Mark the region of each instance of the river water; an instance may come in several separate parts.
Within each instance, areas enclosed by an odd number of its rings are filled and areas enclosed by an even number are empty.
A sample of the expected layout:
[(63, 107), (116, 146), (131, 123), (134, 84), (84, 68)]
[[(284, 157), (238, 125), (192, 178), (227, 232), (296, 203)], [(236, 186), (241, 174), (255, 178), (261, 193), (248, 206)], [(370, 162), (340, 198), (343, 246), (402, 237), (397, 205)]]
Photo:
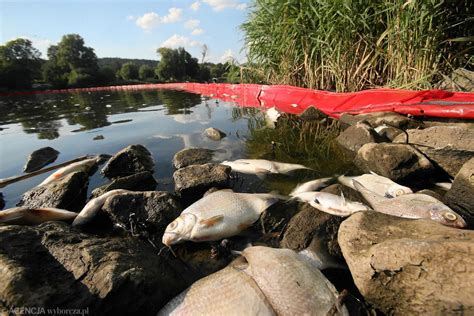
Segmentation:
[[(328, 120), (323, 123), (316, 121), (304, 121), (290, 115), (285, 116), (273, 127), (266, 117), (265, 109), (244, 107), (190, 93), (166, 90), (142, 91), (114, 91), (89, 93), (51, 94), (13, 97), (0, 97), (0, 179), (21, 174), (27, 158), (32, 151), (47, 146), (53, 147), (61, 153), (53, 165), (89, 154), (112, 154), (131, 144), (142, 144), (152, 153), (155, 161), (155, 177), (158, 182), (157, 190), (174, 191), (172, 159), (175, 153), (183, 148), (200, 147), (216, 150), (214, 157), (216, 162), (241, 158), (259, 158), (304, 164), (315, 170), (300, 172), (292, 176), (271, 176), (262, 181), (256, 178), (249, 177), (240, 182), (240, 191), (260, 192), (274, 190), (286, 194), (298, 183), (319, 177), (345, 173), (352, 168), (352, 164), (337, 147), (333, 140), (340, 130), (338, 121)], [(12, 207), (18, 202), (22, 194), (45, 179), (53, 171), (9, 185), (1, 190), (7, 207)], [(207, 127), (216, 127), (228, 135), (218, 142), (209, 139), (201, 134)], [(109, 181), (97, 171), (90, 179), (89, 191)]]

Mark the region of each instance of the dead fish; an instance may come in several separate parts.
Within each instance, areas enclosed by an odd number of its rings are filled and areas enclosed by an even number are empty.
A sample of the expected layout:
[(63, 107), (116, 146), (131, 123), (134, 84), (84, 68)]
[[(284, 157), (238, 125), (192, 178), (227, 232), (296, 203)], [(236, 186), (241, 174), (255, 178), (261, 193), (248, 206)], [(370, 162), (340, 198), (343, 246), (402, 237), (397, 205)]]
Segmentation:
[(345, 306), (339, 306), (339, 294), (333, 284), (315, 267), (307, 260), (302, 259), (297, 253), (289, 249), (278, 249), (259, 246), (243, 249), (242, 255), (225, 268), (196, 282), (166, 305), (158, 314), (159, 316), (168, 315), (308, 315), (329, 315), (330, 310), (336, 315), (349, 315)]
[(379, 195), (384, 196), (390, 198), (396, 197), (405, 194), (412, 194), (413, 192), (410, 188), (400, 185), (393, 181), (388, 178), (379, 175), (373, 172), (369, 174), (364, 174), (360, 176), (353, 177), (349, 177), (343, 176), (338, 177), (339, 182), (344, 185), (352, 188), (357, 190), (353, 184), (352, 180), (355, 180), (362, 184), (366, 188), (371, 191)]
[(354, 213), (362, 211), (367, 211), (371, 210), (368, 206), (364, 204), (359, 202), (355, 202), (348, 200), (341, 194), (341, 196), (325, 192), (304, 192), (292, 196), (297, 200), (309, 203), (313, 207), (321, 211), (337, 216), (346, 217)]
[(231, 167), (233, 171), (234, 171), (246, 174), (253, 174), (261, 177), (271, 173), (276, 174), (287, 174), (293, 171), (301, 169), (311, 169), (303, 165), (299, 164), (284, 163), (280, 162), (272, 161), (261, 159), (240, 159), (233, 161), (225, 161), (220, 164), (226, 165)]
[(98, 163), (101, 158), (99, 157), (95, 157), (88, 159), (82, 160), (59, 169), (46, 178), (43, 182), (41, 182), (38, 186), (46, 185), (56, 181), (62, 178), (71, 173), (80, 171), (87, 172), (96, 164)]
[(333, 177), (326, 177), (328, 178), (323, 178), (314, 180), (297, 185), (297, 187), (288, 195), (293, 196), (294, 196), (300, 193), (307, 192), (316, 191), (329, 185), (334, 179)]
[(458, 228), (462, 228), (466, 227), (466, 223), (463, 218), (447, 206), (435, 198), (425, 194), (420, 194), (418, 193), (402, 195), (391, 199), (380, 196), (365, 188), (361, 183), (356, 180), (353, 180), (354, 185), (372, 207), (375, 211), (398, 217), (414, 219), (430, 219), (444, 225)]
[(91, 221), (96, 215), (100, 210), (108, 198), (113, 196), (123, 194), (131, 192), (123, 189), (116, 189), (107, 192), (96, 198), (90, 200), (84, 207), (77, 216), (73, 222), (71, 226), (81, 226), (85, 225)]
[(262, 194), (236, 193), (226, 190), (220, 190), (209, 194), (202, 198), (185, 209), (180, 216), (168, 225), (162, 239), (163, 244), (168, 246), (186, 241), (187, 240), (196, 242), (217, 240), (236, 235), (256, 222), (262, 213), (269, 207), (278, 201), (278, 196), (274, 194)]
[(63, 209), (48, 207), (35, 208), (25, 207), (16, 207), (0, 211), (0, 224), (21, 225), (37, 225), (49, 221), (69, 221), (74, 219), (78, 214), (74, 212), (68, 211)]

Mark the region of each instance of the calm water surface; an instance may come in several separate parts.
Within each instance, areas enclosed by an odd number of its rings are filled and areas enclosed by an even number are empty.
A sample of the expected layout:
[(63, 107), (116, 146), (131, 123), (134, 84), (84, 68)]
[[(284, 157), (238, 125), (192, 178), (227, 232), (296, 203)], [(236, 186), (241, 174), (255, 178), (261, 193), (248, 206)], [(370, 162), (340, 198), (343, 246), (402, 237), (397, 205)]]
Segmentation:
[[(260, 191), (277, 190), (287, 194), (296, 183), (317, 177), (346, 172), (353, 167), (334, 144), (333, 139), (339, 129), (338, 123), (331, 120), (327, 123), (302, 121), (290, 116), (283, 118), (274, 129), (267, 122), (263, 109), (239, 107), (234, 104), (206, 98), (196, 94), (175, 91), (159, 90), (157, 91), (107, 92), (41, 95), (0, 98), (0, 179), (21, 174), (28, 156), (32, 151), (49, 145), (60, 152), (55, 164), (88, 154), (112, 154), (131, 144), (142, 144), (152, 153), (155, 160), (155, 177), (158, 182), (157, 190), (173, 190), (173, 175), (172, 158), (175, 153), (183, 148), (198, 147), (216, 149), (214, 160), (219, 161), (246, 158), (260, 158), (304, 164), (316, 170), (297, 173), (293, 176), (273, 176), (261, 181), (250, 176), (242, 178), (238, 189), (242, 191)], [(12, 207), (18, 202), (22, 194), (45, 179), (52, 171), (0, 189), (4, 196), (7, 207)], [(220, 141), (213, 141), (201, 135), (205, 128), (213, 126), (222, 130), (228, 135)], [(89, 191), (109, 181), (97, 171), (90, 179)]]

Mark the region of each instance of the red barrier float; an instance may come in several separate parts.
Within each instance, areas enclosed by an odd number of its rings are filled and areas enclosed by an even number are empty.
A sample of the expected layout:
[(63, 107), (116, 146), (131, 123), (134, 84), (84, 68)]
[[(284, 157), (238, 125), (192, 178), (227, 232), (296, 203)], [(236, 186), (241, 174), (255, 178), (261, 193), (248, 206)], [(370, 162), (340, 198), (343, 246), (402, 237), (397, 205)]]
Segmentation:
[(228, 101), (236, 102), (239, 106), (260, 107), (275, 107), (284, 112), (299, 114), (309, 107), (314, 106), (330, 116), (338, 117), (343, 113), (359, 114), (371, 112), (390, 111), (417, 116), (426, 116), (465, 119), (474, 119), (474, 93), (454, 92), (439, 90), (412, 91), (408, 90), (384, 89), (377, 89), (348, 93), (339, 93), (301, 88), (291, 86), (246, 84), (228, 84), (172, 83), (167, 84), (148, 84), (70, 89), (1, 93), (0, 96), (8, 96), (55, 93), (68, 93), (124, 90), (128, 91), (158, 89), (180, 90), (199, 94)]

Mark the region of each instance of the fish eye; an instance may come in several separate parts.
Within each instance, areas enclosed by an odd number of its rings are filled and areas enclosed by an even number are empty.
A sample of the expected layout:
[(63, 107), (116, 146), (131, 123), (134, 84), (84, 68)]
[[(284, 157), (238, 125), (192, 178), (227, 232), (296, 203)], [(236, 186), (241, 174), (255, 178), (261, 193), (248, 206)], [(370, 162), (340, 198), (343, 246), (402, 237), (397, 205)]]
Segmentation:
[(178, 222), (176, 221), (174, 221), (170, 223), (168, 227), (170, 230), (174, 230), (178, 225)]
[(405, 194), (404, 190), (402, 189), (398, 189), (395, 191), (395, 195), (398, 196)]
[(450, 221), (454, 221), (458, 218), (457, 217), (455, 214), (448, 212), (444, 213), (443, 212), (443, 216), (446, 220)]

